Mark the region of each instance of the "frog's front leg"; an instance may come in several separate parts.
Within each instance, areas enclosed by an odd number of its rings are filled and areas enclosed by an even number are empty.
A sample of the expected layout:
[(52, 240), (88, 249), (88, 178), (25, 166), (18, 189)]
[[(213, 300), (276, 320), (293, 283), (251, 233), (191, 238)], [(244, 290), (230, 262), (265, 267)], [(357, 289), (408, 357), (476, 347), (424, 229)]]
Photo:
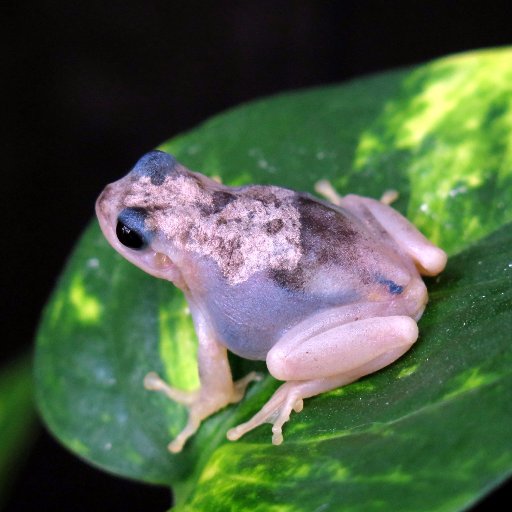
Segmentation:
[(168, 446), (169, 451), (176, 453), (180, 452), (188, 438), (196, 432), (200, 425), (201, 421), (231, 403), (235, 403), (243, 398), (247, 385), (252, 381), (261, 379), (260, 375), (255, 372), (250, 373), (238, 381), (233, 381), (225, 347), (216, 340), (212, 333), (208, 330), (204, 319), (195, 314), (194, 321), (199, 340), (198, 353), (198, 363), (200, 386), (199, 390), (189, 391), (179, 390), (168, 385), (153, 372), (145, 376), (144, 383), (146, 389), (160, 391), (173, 400), (186, 406), (189, 412), (188, 421), (185, 427), (180, 433)]
[(289, 418), (292, 409), (298, 412), (302, 409), (302, 400), (347, 384), (387, 366), (406, 352), (416, 340), (418, 336), (418, 329), (415, 321), (407, 316), (396, 316), (374, 317), (343, 323), (346, 319), (340, 308), (340, 324), (333, 322), (333, 314), (327, 315), (323, 314), (301, 323), (286, 334), (268, 353), (267, 365), (271, 374), (277, 379), (287, 381), (279, 388), (265, 405), (251, 420), (230, 430), (227, 435), (229, 440), (236, 440), (247, 432), (264, 423), (273, 423), (273, 444), (279, 444), (283, 441), (282, 426)]

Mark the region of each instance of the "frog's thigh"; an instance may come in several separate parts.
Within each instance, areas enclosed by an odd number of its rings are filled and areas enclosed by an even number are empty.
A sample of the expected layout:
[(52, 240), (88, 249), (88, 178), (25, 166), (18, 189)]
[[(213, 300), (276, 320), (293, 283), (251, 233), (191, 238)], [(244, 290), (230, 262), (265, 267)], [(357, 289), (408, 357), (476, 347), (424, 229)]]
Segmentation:
[(447, 257), (444, 251), (439, 248), (429, 241), (417, 228), (398, 212), (389, 206), (379, 201), (369, 198), (362, 197), (354, 195), (349, 195), (341, 198), (340, 205), (353, 211), (357, 211), (365, 208), (370, 211), (375, 219), (414, 260), (421, 274), (426, 275), (436, 275), (443, 270), (446, 264)]
[(418, 337), (418, 329), (415, 321), (407, 316), (388, 316), (368, 318), (332, 327), (306, 338), (296, 337), (284, 337), (267, 354), (267, 365), (270, 372), (277, 379), (286, 381), (295, 380), (310, 380), (345, 375), (349, 382), (387, 366), (407, 351)]

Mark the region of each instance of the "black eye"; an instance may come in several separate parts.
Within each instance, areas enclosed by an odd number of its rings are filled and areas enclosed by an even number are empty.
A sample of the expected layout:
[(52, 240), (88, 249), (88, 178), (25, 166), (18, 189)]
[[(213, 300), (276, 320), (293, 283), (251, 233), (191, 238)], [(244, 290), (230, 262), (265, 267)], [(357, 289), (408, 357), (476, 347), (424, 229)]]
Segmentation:
[(132, 249), (141, 249), (147, 246), (151, 237), (151, 233), (146, 229), (144, 221), (145, 221), (146, 213), (144, 209), (136, 208), (127, 208), (119, 214), (116, 229), (116, 234), (119, 241), (125, 246)]
[(133, 229), (131, 229), (120, 221), (118, 221), (116, 228), (116, 234), (118, 239), (121, 243), (127, 247), (134, 249), (139, 249), (145, 246), (145, 243), (142, 237), (139, 233)]

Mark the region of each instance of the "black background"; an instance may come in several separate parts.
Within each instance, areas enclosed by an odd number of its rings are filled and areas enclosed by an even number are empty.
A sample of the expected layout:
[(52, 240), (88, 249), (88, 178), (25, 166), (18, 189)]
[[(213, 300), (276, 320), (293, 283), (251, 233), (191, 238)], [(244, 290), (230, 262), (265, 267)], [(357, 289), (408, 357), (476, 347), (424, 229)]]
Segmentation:
[[(4, 87), (2, 114), (2, 265), (2, 364), (30, 349), (37, 319), (70, 250), (93, 213), (94, 199), (105, 184), (121, 176), (143, 152), (214, 114), (245, 101), (284, 90), (333, 83), (374, 72), (417, 63), (453, 52), (512, 43), (509, 2), (478, 2), (308, 1), (118, 1), (15, 2), (2, 7), (2, 80)], [(7, 510), (166, 510), (171, 502), (167, 490), (139, 485), (101, 473), (68, 454), (43, 431), (13, 489)], [(498, 500), (511, 494), (505, 486), (480, 505), (477, 510), (499, 510)]]

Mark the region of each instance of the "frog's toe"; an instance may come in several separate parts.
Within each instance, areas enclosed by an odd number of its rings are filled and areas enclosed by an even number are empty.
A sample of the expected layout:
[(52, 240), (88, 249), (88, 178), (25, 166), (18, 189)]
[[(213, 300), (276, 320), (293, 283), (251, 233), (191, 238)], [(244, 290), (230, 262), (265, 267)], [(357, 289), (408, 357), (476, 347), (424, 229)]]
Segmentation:
[(147, 390), (160, 392), (167, 396), (171, 400), (189, 407), (198, 400), (199, 394), (198, 390), (192, 391), (181, 390), (170, 386), (154, 372), (149, 372), (144, 378), (144, 386)]
[(380, 199), (381, 204), (390, 205), (397, 200), (399, 196), (399, 192), (393, 189), (389, 189), (384, 191)]
[(175, 454), (181, 452), (183, 448), (185, 441), (180, 440), (176, 438), (171, 442), (169, 443), (167, 447), (168, 451)]
[(260, 373), (253, 371), (248, 374), (242, 378), (234, 382), (234, 386), (233, 397), (231, 402), (234, 403), (238, 402), (244, 397), (247, 387), (251, 382), (256, 381), (261, 381), (263, 377)]
[(314, 188), (316, 192), (332, 203), (336, 205), (340, 205), (342, 198), (338, 193), (329, 180), (323, 179), (315, 183)]
[(273, 426), (272, 430), (272, 434), (273, 432), (272, 439), (272, 444), (274, 445), (278, 445), (282, 444), (283, 440), (282, 427)]
[(272, 430), (272, 443), (277, 446), (283, 442), (282, 426), (289, 420), (292, 411), (301, 412), (303, 405), (303, 400), (297, 393), (295, 387), (290, 383), (285, 383), (279, 388), (261, 410), (253, 416), (250, 420), (231, 429), (227, 433), (227, 438), (232, 441), (237, 440), (248, 432), (265, 423), (270, 423), (273, 425)]
[(201, 423), (201, 415), (192, 409), (189, 412), (189, 416), (188, 421), (185, 427), (172, 442), (168, 444), (168, 450), (172, 453), (179, 453), (182, 449), (188, 439), (195, 434), (199, 427)]

